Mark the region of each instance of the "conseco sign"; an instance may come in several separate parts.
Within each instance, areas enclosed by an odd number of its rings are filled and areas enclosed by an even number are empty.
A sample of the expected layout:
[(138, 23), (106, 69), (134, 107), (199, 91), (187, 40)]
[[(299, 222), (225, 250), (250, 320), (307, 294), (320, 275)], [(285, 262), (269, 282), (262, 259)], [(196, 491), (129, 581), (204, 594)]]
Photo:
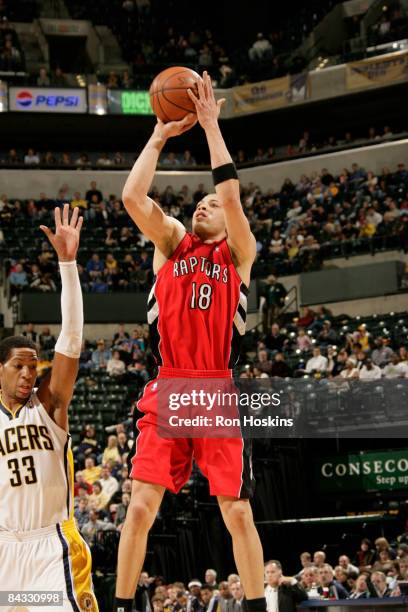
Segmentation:
[(50, 88), (29, 88), (9, 87), (9, 110), (22, 112), (83, 113), (87, 113), (87, 101), (86, 90), (82, 89)]
[(400, 449), (395, 451), (352, 454), (324, 458), (317, 461), (315, 467), (315, 480), (316, 486), (320, 491), (331, 492), (345, 492), (391, 490), (408, 489), (408, 449)]

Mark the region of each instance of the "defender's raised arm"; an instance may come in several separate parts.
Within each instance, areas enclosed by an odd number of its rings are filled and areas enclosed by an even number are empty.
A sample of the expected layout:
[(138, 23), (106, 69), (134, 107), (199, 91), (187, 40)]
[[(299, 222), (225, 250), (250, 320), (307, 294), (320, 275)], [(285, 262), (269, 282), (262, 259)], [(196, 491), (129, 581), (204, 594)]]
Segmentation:
[(61, 219), (61, 212), (60, 208), (55, 208), (55, 234), (47, 226), (40, 226), (54, 248), (58, 256), (62, 287), (61, 298), (62, 328), (55, 347), (55, 351), (50, 378), (44, 380), (38, 391), (38, 397), (54, 421), (63, 429), (68, 431), (68, 408), (72, 397), (75, 381), (77, 377), (83, 330), (83, 306), (82, 293), (77, 268), (76, 258), (83, 218), (79, 216), (79, 209), (75, 208), (69, 220), (69, 205), (65, 203)]

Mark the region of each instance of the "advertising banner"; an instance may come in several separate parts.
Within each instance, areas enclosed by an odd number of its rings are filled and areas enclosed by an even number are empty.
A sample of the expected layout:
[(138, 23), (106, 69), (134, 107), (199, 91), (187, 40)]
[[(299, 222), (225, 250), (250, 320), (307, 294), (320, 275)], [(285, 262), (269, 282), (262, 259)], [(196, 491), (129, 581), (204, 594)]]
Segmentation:
[(89, 113), (92, 114), (103, 115), (107, 113), (107, 90), (105, 85), (101, 84), (92, 84), (88, 86), (88, 93)]
[(0, 81), (0, 112), (4, 112), (8, 110), (8, 106), (7, 87), (7, 83), (3, 81)]
[(321, 492), (368, 492), (373, 491), (406, 489), (408, 485), (408, 448), (395, 451), (341, 455), (323, 458), (318, 461), (315, 466), (315, 480), (316, 488)]
[(396, 81), (404, 80), (408, 80), (408, 52), (403, 51), (385, 55), (348, 64), (346, 64), (346, 88), (349, 90), (369, 88), (375, 86), (389, 85)]
[(87, 113), (87, 94), (85, 89), (55, 88), (27, 87), (9, 87), (9, 111), (28, 112), (67, 113)]
[(144, 115), (154, 115), (150, 105), (150, 97), (147, 91), (114, 90), (113, 90), (108, 90), (107, 94), (108, 104), (108, 114), (121, 114)]
[(286, 76), (272, 80), (249, 84), (237, 87), (232, 90), (233, 102), (233, 112), (235, 116), (238, 115), (270, 110), (288, 105), (293, 102), (297, 102), (305, 100), (307, 96), (307, 74), (300, 74), (298, 75)]

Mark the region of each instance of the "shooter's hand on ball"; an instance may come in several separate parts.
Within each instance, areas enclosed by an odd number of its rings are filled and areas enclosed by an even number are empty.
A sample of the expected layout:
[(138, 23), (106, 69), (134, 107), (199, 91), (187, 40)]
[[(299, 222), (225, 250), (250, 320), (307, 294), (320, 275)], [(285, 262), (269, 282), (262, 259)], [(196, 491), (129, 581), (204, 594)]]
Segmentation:
[(79, 210), (77, 206), (70, 217), (70, 208), (69, 204), (64, 204), (63, 210), (61, 216), (61, 209), (57, 207), (54, 211), (55, 221), (55, 234), (48, 226), (41, 225), (40, 228), (45, 234), (58, 255), (59, 262), (67, 262), (75, 260), (79, 245), (80, 233), (83, 221), (83, 217), (79, 217)]
[(187, 131), (193, 127), (197, 122), (197, 118), (195, 114), (189, 112), (183, 119), (179, 121), (175, 121), (164, 123), (159, 119), (154, 129), (154, 135), (164, 142), (169, 138), (177, 136)]
[(198, 95), (198, 99), (190, 88), (188, 94), (195, 105), (198, 121), (204, 130), (217, 123), (222, 105), (225, 101), (225, 97), (217, 101), (215, 98), (214, 92), (209, 74), (205, 71), (201, 80), (197, 81)]

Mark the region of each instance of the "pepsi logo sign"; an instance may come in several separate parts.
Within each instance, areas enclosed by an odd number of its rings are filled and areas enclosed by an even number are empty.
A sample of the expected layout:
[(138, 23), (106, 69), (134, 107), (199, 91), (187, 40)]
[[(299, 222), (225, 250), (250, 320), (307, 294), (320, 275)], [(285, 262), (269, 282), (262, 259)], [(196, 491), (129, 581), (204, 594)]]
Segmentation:
[(24, 91), (19, 92), (16, 97), (16, 99), (17, 105), (23, 108), (28, 108), (32, 105), (33, 99), (33, 98), (32, 94), (28, 91), (24, 90)]

